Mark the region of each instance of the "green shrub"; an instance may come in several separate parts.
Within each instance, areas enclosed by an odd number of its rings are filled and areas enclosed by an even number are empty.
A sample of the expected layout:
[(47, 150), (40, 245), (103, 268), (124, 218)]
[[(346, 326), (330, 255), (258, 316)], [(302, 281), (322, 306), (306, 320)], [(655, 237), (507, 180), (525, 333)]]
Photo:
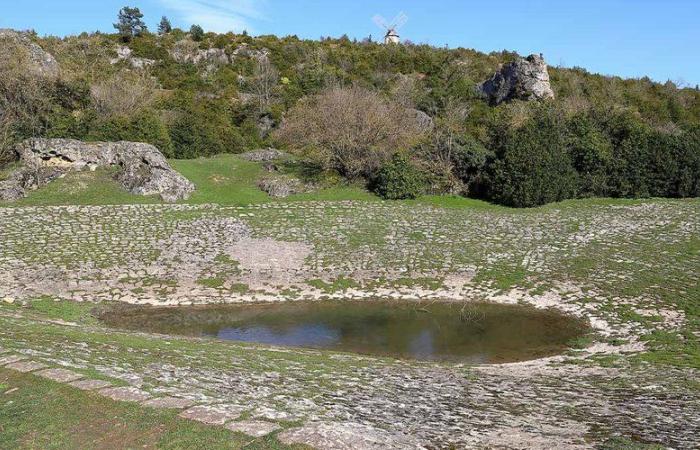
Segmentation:
[(405, 199), (414, 199), (423, 193), (424, 185), (424, 179), (423, 175), (409, 160), (404, 154), (396, 154), (390, 162), (382, 167), (379, 172), (371, 187), (377, 194), (386, 199), (396, 200)]
[(153, 34), (143, 34), (132, 39), (129, 45), (133, 52), (134, 56), (156, 60), (166, 59), (168, 56), (168, 51), (159, 44), (159, 38)]
[(607, 170), (612, 158), (613, 148), (609, 138), (598, 126), (593, 119), (586, 115), (580, 115), (572, 118), (568, 124), (567, 144), (573, 165), (578, 174), (578, 191), (580, 196), (585, 197), (607, 195), (609, 190)]
[(204, 31), (202, 27), (196, 24), (191, 26), (190, 31), (190, 35), (193, 41), (198, 42), (202, 41), (204, 37)]
[(243, 141), (237, 129), (223, 121), (210, 121), (204, 116), (182, 112), (171, 126), (170, 135), (173, 145), (173, 157), (180, 159), (196, 158), (202, 156), (209, 156), (222, 153), (240, 153), (243, 148)]
[(132, 117), (126, 117), (122, 116), (105, 119), (97, 119), (92, 123), (86, 136), (86, 140), (99, 141), (122, 141), (143, 142), (151, 144), (155, 146), (167, 156), (171, 156), (173, 153), (172, 143), (167, 128), (154, 111), (146, 110)]
[(531, 207), (575, 197), (577, 185), (577, 175), (566, 147), (565, 133), (559, 120), (549, 114), (532, 120), (519, 129), (503, 131), (497, 141), (496, 160), (491, 166), (486, 183), (488, 195), (492, 200), (505, 205), (517, 207)]

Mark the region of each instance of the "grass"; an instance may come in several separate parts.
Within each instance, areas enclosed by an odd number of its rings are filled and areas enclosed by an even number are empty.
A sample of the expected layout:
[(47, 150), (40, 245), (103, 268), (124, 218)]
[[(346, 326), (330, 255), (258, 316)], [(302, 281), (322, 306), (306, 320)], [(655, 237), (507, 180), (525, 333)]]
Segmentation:
[[(292, 195), (284, 199), (273, 199), (258, 188), (257, 182), (265, 173), (261, 163), (248, 161), (235, 154), (224, 154), (211, 157), (188, 160), (169, 160), (173, 168), (195, 184), (196, 190), (188, 200), (181, 203), (200, 204), (212, 203), (239, 206), (271, 202), (324, 201), (369, 201), (378, 202), (382, 200), (358, 183), (346, 183), (334, 177), (323, 174), (309, 174), (297, 164), (287, 162), (280, 165), (280, 171), (317, 184), (319, 188), (311, 192)], [(103, 168), (95, 171), (73, 172), (35, 191), (30, 192), (27, 197), (14, 203), (0, 201), (0, 206), (98, 205), (162, 203), (157, 196), (144, 197), (127, 192), (113, 179), (115, 169)], [(396, 204), (415, 205), (429, 205), (442, 208), (451, 208), (518, 213), (536, 211), (609, 205), (633, 205), (650, 200), (596, 198), (580, 200), (568, 200), (535, 208), (523, 209), (508, 208), (481, 200), (451, 195), (426, 195), (414, 200), (391, 201)], [(9, 166), (0, 170), (0, 180), (8, 176), (14, 166)]]
[(96, 320), (89, 314), (94, 305), (87, 303), (79, 303), (62, 300), (58, 300), (50, 297), (43, 297), (31, 301), (27, 304), (29, 309), (36, 312), (49, 319), (86, 324), (95, 324)]
[(262, 169), (260, 163), (250, 162), (234, 155), (219, 155), (211, 158), (201, 158), (193, 160), (174, 160), (170, 162), (174, 169), (194, 183), (197, 189), (187, 202), (192, 204), (213, 203), (232, 205), (242, 205), (266, 202), (270, 200), (269, 196), (257, 187), (256, 182), (262, 174)]
[(6, 392), (2, 396), (0, 411), (0, 448), (32, 449), (103, 448), (224, 449), (277, 449), (290, 448), (280, 444), (274, 437), (256, 439), (218, 427), (210, 427), (177, 417), (176, 412), (144, 408), (134, 403), (116, 402), (93, 393), (83, 391), (31, 375), (0, 369), (0, 391)]
[(344, 292), (350, 289), (360, 287), (360, 284), (354, 280), (341, 276), (328, 283), (320, 279), (316, 279), (308, 280), (307, 284), (324, 292), (329, 294), (339, 292)]
[(222, 287), (226, 281), (222, 278), (205, 278), (201, 279), (198, 279), (196, 283), (205, 287), (214, 288), (214, 289)]
[[(65, 177), (60, 178), (37, 190), (30, 192), (27, 197), (16, 202), (12, 205), (23, 206), (75, 205), (131, 204), (158, 203), (159, 199), (153, 196), (147, 197), (132, 194), (122, 188), (113, 178), (114, 171), (110, 169), (99, 169), (93, 172), (87, 171), (68, 173)], [(6, 202), (0, 202), (1, 206)]]

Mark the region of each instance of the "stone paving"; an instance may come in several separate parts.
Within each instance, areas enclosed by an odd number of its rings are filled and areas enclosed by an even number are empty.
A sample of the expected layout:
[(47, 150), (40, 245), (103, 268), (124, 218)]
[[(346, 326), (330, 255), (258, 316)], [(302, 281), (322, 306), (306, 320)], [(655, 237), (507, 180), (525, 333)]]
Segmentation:
[[(679, 302), (694, 301), (700, 279), (700, 255), (686, 248), (700, 233), (700, 202), (653, 201), (626, 205), (609, 205), (513, 212), (349, 202), (256, 205), (248, 207), (161, 205), (94, 207), (0, 208), (0, 299), (15, 309), (0, 312), (0, 345), (14, 352), (0, 355), (0, 365), (26, 371), (62, 369), (80, 374), (86, 368), (114, 381), (80, 380), (70, 384), (119, 400), (137, 401), (149, 406), (183, 409), (181, 416), (257, 436), (270, 429), (282, 442), (310, 444), (322, 448), (460, 448), (483, 447), (528, 448), (590, 448), (615, 435), (676, 448), (694, 448), (700, 444), (698, 369), (634, 363), (629, 359), (646, 349), (642, 337), (651, 333), (685, 333), (689, 326)], [(594, 342), (583, 350), (544, 360), (499, 366), (476, 366), (391, 360), (299, 349), (295, 350), (124, 332), (41, 318), (20, 307), (41, 296), (80, 301), (165, 305), (382, 296), (409, 299), (523, 301), (542, 307), (554, 307), (588, 318), (597, 333)], [(501, 273), (520, 274), (512, 283), (498, 279)]]

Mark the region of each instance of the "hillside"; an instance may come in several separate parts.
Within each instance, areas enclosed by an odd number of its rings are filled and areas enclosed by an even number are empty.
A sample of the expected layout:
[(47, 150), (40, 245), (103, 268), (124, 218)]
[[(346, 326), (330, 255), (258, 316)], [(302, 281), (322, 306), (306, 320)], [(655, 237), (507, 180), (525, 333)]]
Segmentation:
[[(644, 79), (628, 80), (591, 74), (582, 69), (548, 68), (554, 99), (532, 101), (515, 99), (495, 105), (479, 94), (478, 87), (506, 63), (521, 60), (511, 52), (485, 54), (463, 48), (451, 50), (423, 45), (384, 45), (341, 38), (312, 41), (289, 37), (207, 33), (197, 37), (177, 29), (162, 35), (146, 33), (128, 38), (97, 33), (59, 38), (4, 32), (0, 61), (0, 104), (2, 135), (0, 161), (14, 158), (12, 147), (24, 138), (37, 136), (106, 141), (124, 140), (154, 143), (167, 157), (183, 159), (275, 146), (297, 153), (324, 179), (340, 176), (374, 186), (384, 182), (384, 197), (407, 198), (424, 193), (474, 196), (511, 206), (531, 206), (569, 198), (597, 196), (624, 197), (687, 197), (700, 195), (700, 91)], [(338, 101), (345, 107), (353, 102), (367, 114), (354, 124), (354, 118), (329, 114)], [(409, 192), (390, 190), (405, 179), (415, 179)], [(352, 130), (373, 130), (377, 126), (380, 136), (367, 137)], [(392, 127), (407, 131), (400, 136), (381, 134)], [(354, 137), (341, 148), (335, 145), (344, 134)], [(398, 152), (407, 164), (391, 162)], [(334, 117), (332, 124), (318, 123), (324, 117)], [(412, 125), (413, 114), (423, 123)]]
[(0, 399), (0, 448), (289, 449), (619, 449), (700, 448), (700, 91), (643, 79), (627, 80), (548, 66), (544, 56), (352, 41), (347, 38), (310, 40), (171, 29), (163, 17), (160, 35), (143, 31), (137, 9), (123, 8), (117, 34), (87, 33), (62, 39), (0, 29)]

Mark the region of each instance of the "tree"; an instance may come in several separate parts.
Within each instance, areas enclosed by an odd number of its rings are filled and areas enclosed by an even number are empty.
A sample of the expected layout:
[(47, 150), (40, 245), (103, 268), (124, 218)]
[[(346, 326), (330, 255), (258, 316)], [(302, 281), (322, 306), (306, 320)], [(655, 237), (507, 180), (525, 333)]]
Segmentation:
[(377, 92), (358, 87), (350, 88), (329, 88), (317, 95), (300, 100), (296, 106), (289, 111), (281, 128), (275, 135), (281, 142), (309, 157), (325, 169), (332, 169), (351, 179), (361, 177), (371, 179), (383, 165), (389, 162), (395, 153), (412, 147), (423, 133), (414, 114), (395, 102), (386, 99)]
[(133, 37), (141, 35), (148, 30), (146, 24), (142, 21), (143, 15), (138, 8), (125, 6), (119, 11), (117, 23), (113, 24), (114, 28), (117, 29), (120, 36), (124, 42), (129, 42)]
[(157, 84), (147, 72), (123, 71), (90, 86), (90, 92), (94, 106), (99, 115), (103, 117), (118, 116), (128, 116), (149, 105), (155, 99)]
[(196, 24), (191, 26), (190, 31), (191, 38), (195, 41), (199, 42), (203, 39), (204, 35), (204, 31), (202, 27)]
[(169, 20), (166, 16), (162, 16), (161, 20), (158, 26), (158, 34), (163, 35), (170, 33), (172, 30), (172, 26)]
[(251, 83), (251, 87), (258, 99), (259, 105), (259, 112), (263, 113), (269, 110), (274, 92), (274, 88), (279, 84), (279, 75), (277, 70), (272, 64), (267, 56), (262, 56), (257, 58)]

